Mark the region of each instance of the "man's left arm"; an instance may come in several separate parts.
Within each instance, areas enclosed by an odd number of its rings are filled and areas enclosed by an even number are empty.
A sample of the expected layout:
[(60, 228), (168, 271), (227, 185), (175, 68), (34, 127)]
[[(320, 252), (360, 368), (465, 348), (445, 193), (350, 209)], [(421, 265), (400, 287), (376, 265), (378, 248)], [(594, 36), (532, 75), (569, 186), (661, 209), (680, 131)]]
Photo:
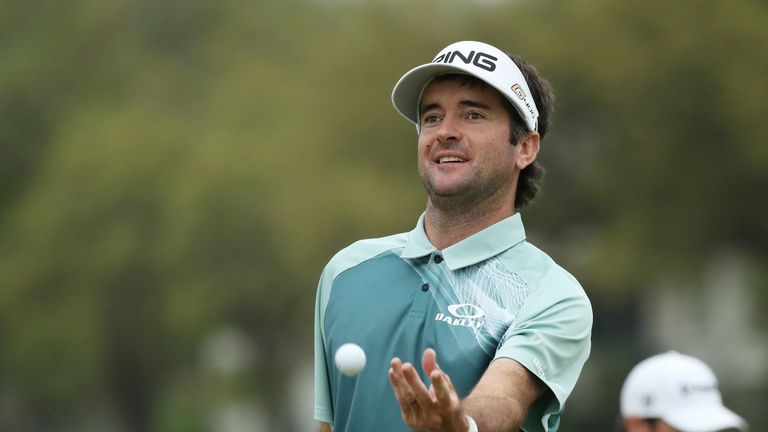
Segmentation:
[(427, 389), (412, 364), (408, 363), (403, 364), (398, 358), (393, 359), (389, 374), (391, 383), (400, 407), (404, 422), (415, 431), (465, 432), (470, 430), (468, 415), (483, 432), (519, 430), (525, 419), (529, 408), (538, 397), (544, 393), (546, 387), (540, 380), (515, 360), (502, 358), (493, 361), (469, 396), (461, 401), (456, 393), (449, 376), (442, 371), (436, 361), (436, 352), (430, 348), (423, 353), (422, 366), (430, 378), (431, 386)]
[[(459, 399), (448, 375), (438, 367), (434, 350), (426, 349), (421, 363), (432, 385), (427, 389), (413, 366), (396, 358), (392, 360), (389, 377), (400, 406), (405, 423), (416, 431), (467, 432), (469, 424), (465, 415), (473, 417), (483, 432), (499, 430), (518, 430), (523, 426), (532, 431), (547, 431), (547, 423), (555, 422), (565, 400), (571, 391), (589, 354), (592, 322), (592, 311), (588, 300), (579, 287), (556, 296), (542, 291), (533, 295), (519, 315), (519, 322), (507, 331), (493, 360), (475, 387), (463, 401)], [(563, 280), (549, 281), (556, 286)]]
[(472, 417), (481, 431), (499, 431), (520, 430), (527, 416), (529, 409), (538, 398), (546, 391), (546, 387), (542, 381), (515, 360), (507, 358), (499, 358), (492, 362), (475, 387), (462, 402), (461, 407), (464, 414)]

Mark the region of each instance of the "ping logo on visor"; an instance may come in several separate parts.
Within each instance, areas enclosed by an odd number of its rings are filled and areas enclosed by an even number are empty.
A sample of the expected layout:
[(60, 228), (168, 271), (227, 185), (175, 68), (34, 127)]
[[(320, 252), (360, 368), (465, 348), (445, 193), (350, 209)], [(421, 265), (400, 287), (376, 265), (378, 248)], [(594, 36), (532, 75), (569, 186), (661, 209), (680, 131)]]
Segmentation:
[(496, 62), (499, 58), (483, 52), (477, 52), (473, 50), (469, 52), (466, 56), (460, 51), (450, 51), (446, 53), (442, 53), (432, 61), (435, 63), (454, 63), (457, 58), (465, 64), (469, 65), (470, 64), (486, 70), (492, 73), (496, 68)]

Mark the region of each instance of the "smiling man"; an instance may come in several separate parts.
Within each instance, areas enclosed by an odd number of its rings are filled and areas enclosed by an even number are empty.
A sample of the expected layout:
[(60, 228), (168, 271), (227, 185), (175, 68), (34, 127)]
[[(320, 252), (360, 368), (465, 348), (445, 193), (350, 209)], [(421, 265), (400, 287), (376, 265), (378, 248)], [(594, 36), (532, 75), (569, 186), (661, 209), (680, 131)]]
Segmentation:
[[(547, 255), (527, 242), (520, 213), (536, 196), (543, 170), (535, 163), (542, 140), (547, 132), (554, 99), (548, 83), (527, 63), (488, 44), (466, 41), (453, 44), (440, 51), (432, 62), (410, 70), (396, 84), (391, 97), (396, 109), (416, 126), (418, 134), (418, 172), (427, 193), (426, 209), (412, 232), (356, 242), (336, 254), (324, 269), (318, 288), (315, 316), (315, 416), (322, 430), (345, 431), (557, 431), (563, 407), (589, 355), (593, 311), (580, 283)], [(337, 347), (349, 342), (359, 344), (367, 353), (367, 367), (356, 377), (345, 376), (332, 366)]]

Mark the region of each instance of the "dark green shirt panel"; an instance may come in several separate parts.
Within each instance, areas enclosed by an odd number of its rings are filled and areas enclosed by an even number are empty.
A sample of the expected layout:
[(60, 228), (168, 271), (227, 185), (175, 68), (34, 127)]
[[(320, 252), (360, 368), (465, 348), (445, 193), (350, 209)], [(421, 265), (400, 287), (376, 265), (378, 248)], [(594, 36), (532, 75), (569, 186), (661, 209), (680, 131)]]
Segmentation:
[[(375, 423), (377, 430), (407, 431), (400, 416), (399, 407), (391, 390), (387, 375), (391, 358), (395, 355), (405, 358), (412, 358), (412, 353), (401, 352), (402, 347), (416, 348), (418, 344), (416, 338), (423, 330), (423, 321), (410, 319), (413, 309), (423, 309), (422, 301), (428, 294), (421, 290), (423, 282), (420, 276), (394, 253), (388, 252), (344, 271), (335, 278), (325, 314), (327, 364), (334, 412), (334, 432), (361, 430)], [(341, 374), (335, 367), (333, 356), (340, 345), (349, 342), (359, 344), (366, 353), (366, 367), (357, 377), (348, 377)]]
[[(387, 252), (344, 271), (335, 278), (325, 314), (326, 362), (330, 379), (335, 432), (362, 430), (375, 426), (372, 430), (391, 431), (408, 431), (402, 421), (399, 407), (389, 384), (387, 373), (392, 358), (396, 356), (407, 362), (412, 362), (424, 381), (428, 380), (421, 367), (421, 357), (423, 350), (429, 347), (437, 348), (439, 365), (450, 375), (459, 395), (464, 398), (474, 386), (492, 358), (472, 343), (471, 347), (457, 342), (457, 332), (470, 332), (467, 328), (451, 326), (435, 319), (439, 312), (438, 303), (443, 303), (441, 281), (429, 278), (423, 270), (424, 266), (434, 265), (428, 257), (404, 261), (396, 253)], [(343, 376), (335, 367), (333, 356), (339, 346), (349, 341), (360, 345), (366, 353), (367, 364), (364, 370), (356, 377)], [(467, 340), (466, 334), (460, 339)]]

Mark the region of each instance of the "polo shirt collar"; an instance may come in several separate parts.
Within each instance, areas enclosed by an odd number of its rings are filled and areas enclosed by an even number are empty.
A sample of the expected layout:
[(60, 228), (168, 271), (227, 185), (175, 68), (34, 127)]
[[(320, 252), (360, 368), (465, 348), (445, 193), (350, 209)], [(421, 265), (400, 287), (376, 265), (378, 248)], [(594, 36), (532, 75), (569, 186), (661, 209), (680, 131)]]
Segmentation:
[[(520, 213), (515, 214), (490, 226), (479, 232), (443, 250), (442, 255), (448, 268), (453, 271), (486, 260), (503, 252), (525, 240), (525, 233)], [(408, 234), (406, 244), (400, 256), (405, 259), (411, 259), (426, 256), (438, 251), (430, 242), (425, 232), (424, 225), (425, 214), (422, 214), (415, 228)]]

